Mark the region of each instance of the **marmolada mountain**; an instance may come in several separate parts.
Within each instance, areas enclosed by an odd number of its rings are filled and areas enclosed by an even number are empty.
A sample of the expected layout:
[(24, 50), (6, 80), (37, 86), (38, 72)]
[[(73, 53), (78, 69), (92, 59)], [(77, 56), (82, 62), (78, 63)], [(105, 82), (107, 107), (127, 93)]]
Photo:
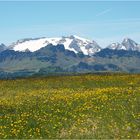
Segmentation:
[(119, 43), (118, 42), (110, 44), (106, 47), (100, 46), (96, 42), (73, 35), (72, 36), (56, 38), (45, 38), (47, 37), (39, 38), (31, 38), (20, 40), (8, 46), (1, 44), (0, 47), (0, 78), (18, 77), (22, 77), (36, 75), (62, 74), (71, 73), (83, 73), (106, 72), (117, 72), (136, 73), (140, 73), (140, 45), (134, 41), (128, 38), (123, 39), (123, 41)]

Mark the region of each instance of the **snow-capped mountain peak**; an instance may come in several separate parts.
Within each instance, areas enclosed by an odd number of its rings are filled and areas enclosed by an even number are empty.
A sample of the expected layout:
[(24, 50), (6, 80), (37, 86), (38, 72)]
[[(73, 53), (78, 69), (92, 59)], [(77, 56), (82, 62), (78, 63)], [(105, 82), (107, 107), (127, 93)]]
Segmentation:
[(80, 40), (84, 42), (92, 42), (90, 40), (80, 37), (76, 35), (73, 35), (69, 37), (74, 38)]
[(124, 48), (126, 47), (121, 44), (117, 42), (115, 43), (110, 44), (107, 48), (115, 50), (122, 50), (120, 49), (127, 50)]
[(138, 49), (137, 48), (138, 44), (136, 42), (129, 38), (125, 38), (122, 43), (122, 45), (124, 45), (126, 49), (126, 50), (130, 50), (134, 51)]
[(0, 46), (0, 52), (6, 50), (7, 48), (5, 44), (1, 43)]
[(132, 40), (131, 39), (127, 37), (123, 39), (123, 42), (127, 42)]
[(17, 51), (24, 51), (28, 49), (29, 51), (33, 52), (38, 50), (43, 47), (47, 46), (49, 44), (57, 45), (58, 44), (63, 44), (65, 48), (66, 49), (71, 51), (75, 51), (73, 52), (77, 53), (81, 52), (86, 55), (91, 55), (98, 51), (100, 51), (100, 47), (95, 41), (91, 41), (87, 39), (85, 39), (75, 35), (72, 35), (68, 37), (49, 38), (43, 37), (44, 38), (39, 38), (31, 39), (33, 38), (19, 40), (15, 43), (13, 43), (13, 44), (9, 46), (9, 48), (14, 50)]
[(140, 51), (140, 47), (139, 46), (136, 42), (129, 38), (124, 38), (121, 44), (117, 42), (118, 43), (113, 43), (108, 46), (107, 48), (117, 50), (127, 50), (136, 51)]

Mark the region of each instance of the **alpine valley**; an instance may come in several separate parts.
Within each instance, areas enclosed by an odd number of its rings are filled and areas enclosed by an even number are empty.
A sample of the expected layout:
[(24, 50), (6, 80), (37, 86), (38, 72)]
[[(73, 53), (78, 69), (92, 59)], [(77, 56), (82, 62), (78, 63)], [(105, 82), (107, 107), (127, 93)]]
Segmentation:
[(7, 78), (24, 77), (38, 75), (66, 74), (87, 73), (110, 72), (115, 72), (136, 73), (140, 73), (140, 45), (134, 41), (126, 37), (121, 43), (113, 43), (104, 48), (100, 46), (94, 41), (79, 37), (79, 36), (72, 35), (67, 37), (53, 38), (45, 38), (47, 37), (39, 38), (31, 38), (20, 40), (8, 46), (1, 44), (0, 47), (0, 78)]

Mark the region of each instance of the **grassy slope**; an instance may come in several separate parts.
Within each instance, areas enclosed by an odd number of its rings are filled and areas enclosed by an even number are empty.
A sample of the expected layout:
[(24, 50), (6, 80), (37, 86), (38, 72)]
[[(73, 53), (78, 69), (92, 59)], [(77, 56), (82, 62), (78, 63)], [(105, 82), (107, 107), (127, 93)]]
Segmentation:
[(93, 63), (106, 64), (112, 64), (116, 65), (121, 68), (121, 70), (126, 72), (130, 72), (131, 69), (133, 69), (136, 71), (134, 72), (139, 72), (140, 70), (140, 58), (136, 57), (119, 57), (121, 58), (117, 57), (114, 56), (113, 58), (107, 58), (97, 57), (95, 62)]
[(0, 81), (0, 138), (125, 138), (140, 139), (140, 108), (140, 75), (101, 75), (84, 75), (82, 76), (67, 76), (59, 77), (37, 78), (22, 79), (5, 81)]

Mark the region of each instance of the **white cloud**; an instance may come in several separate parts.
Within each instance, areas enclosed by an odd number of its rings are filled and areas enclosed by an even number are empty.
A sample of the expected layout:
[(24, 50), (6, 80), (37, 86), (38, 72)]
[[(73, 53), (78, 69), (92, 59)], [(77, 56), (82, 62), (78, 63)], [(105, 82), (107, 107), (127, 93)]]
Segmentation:
[(110, 12), (111, 10), (111, 8), (107, 9), (106, 9), (102, 11), (97, 14), (96, 13), (96, 17), (102, 16)]

